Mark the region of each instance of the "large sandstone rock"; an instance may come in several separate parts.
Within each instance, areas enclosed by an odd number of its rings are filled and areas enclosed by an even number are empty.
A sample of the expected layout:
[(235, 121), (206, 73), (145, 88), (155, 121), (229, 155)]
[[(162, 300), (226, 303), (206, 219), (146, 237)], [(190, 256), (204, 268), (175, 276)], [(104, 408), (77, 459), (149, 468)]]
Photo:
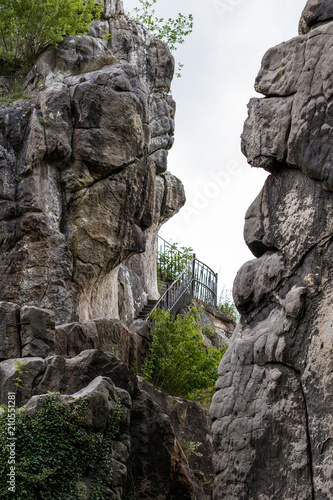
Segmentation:
[[(109, 0), (105, 5), (104, 20), (92, 24), (89, 34), (66, 38), (58, 49), (50, 48), (39, 58), (26, 80), (26, 90), (31, 96), (30, 100), (0, 106), (0, 226), (1, 230), (0, 277), (0, 300), (55, 310), (57, 324), (100, 318), (119, 318), (130, 324), (148, 297), (156, 299), (157, 287), (153, 264), (156, 238), (159, 227), (180, 209), (185, 200), (182, 184), (166, 171), (167, 152), (173, 143), (175, 104), (169, 92), (174, 69), (174, 60), (169, 50), (162, 42), (151, 37), (143, 27), (123, 15), (122, 1)], [(139, 254), (143, 256), (135, 262), (128, 259)], [(130, 285), (126, 278), (131, 273)]]
[(20, 342), (19, 313), (20, 309), (18, 305), (12, 303), (0, 302), (0, 360), (20, 357), (21, 353), (20, 346)]
[(217, 476), (214, 493), (215, 500), (282, 500), (301, 499), (328, 500), (333, 497), (332, 396), (333, 392), (332, 365), (333, 311), (332, 255), (333, 215), (333, 136), (331, 132), (331, 91), (333, 83), (330, 60), (330, 49), (333, 44), (332, 2), (309, 1), (302, 16), (302, 35), (271, 50), (265, 55), (255, 88), (267, 96), (263, 99), (251, 99), (249, 107), (249, 117), (244, 128), (243, 149), (251, 165), (272, 171), (263, 189), (246, 214), (245, 240), (257, 259), (246, 263), (239, 272), (234, 283), (234, 299), (242, 316), (219, 368), (218, 389), (211, 408), (215, 451), (213, 462)]
[[(211, 497), (213, 481), (212, 480), (213, 473), (212, 460), (213, 449), (212, 445), (211, 424), (209, 412), (202, 407), (199, 403), (170, 396), (158, 390), (139, 379), (139, 387), (150, 395), (153, 400), (159, 407), (169, 418), (179, 445), (184, 448), (189, 468), (187, 473), (190, 477), (194, 489), (194, 493), (196, 500), (207, 500)], [(195, 443), (198, 447), (193, 454), (189, 451), (189, 447)]]

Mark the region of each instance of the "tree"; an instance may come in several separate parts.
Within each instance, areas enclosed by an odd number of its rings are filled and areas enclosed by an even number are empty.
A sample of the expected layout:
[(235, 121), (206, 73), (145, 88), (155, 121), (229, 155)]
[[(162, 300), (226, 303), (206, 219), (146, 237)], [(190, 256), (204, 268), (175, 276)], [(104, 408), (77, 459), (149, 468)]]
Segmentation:
[[(169, 18), (168, 20), (156, 17), (153, 7), (156, 4), (157, 0), (139, 0), (141, 7), (136, 7), (134, 10), (136, 20), (142, 22), (155, 38), (158, 38), (168, 45), (171, 51), (176, 51), (178, 45), (182, 45), (185, 41), (185, 37), (191, 33), (193, 29), (193, 15), (190, 13), (188, 17), (180, 13), (176, 19)], [(177, 77), (181, 77), (181, 70), (184, 64), (178, 63)]]
[(96, 0), (0, 0), (0, 57), (11, 67), (20, 67), (28, 71), (42, 51), (50, 45), (57, 45), (66, 35), (82, 34), (88, 30), (90, 22), (94, 19), (99, 19), (102, 11), (102, 4), (96, 4)]

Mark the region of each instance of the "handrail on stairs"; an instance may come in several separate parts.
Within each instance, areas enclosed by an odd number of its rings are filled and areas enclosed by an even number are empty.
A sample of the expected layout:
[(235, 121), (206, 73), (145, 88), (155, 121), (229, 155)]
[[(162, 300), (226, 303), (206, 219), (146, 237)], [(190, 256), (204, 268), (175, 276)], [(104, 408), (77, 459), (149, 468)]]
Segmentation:
[[(189, 256), (181, 252), (176, 249), (162, 238), (158, 235), (157, 245), (158, 251), (162, 247), (164, 251), (171, 252), (171, 268), (173, 272), (178, 269), (179, 273), (175, 279), (169, 284), (166, 290), (161, 296), (148, 316), (147, 320), (154, 311), (159, 308), (165, 311), (170, 309), (171, 315), (175, 316), (184, 307), (190, 304), (194, 297), (202, 302), (212, 306), (217, 306), (217, 297), (218, 275), (210, 268), (205, 264), (197, 259), (195, 253), (189, 261)], [(175, 267), (172, 260), (175, 254)], [(168, 259), (170, 254), (168, 253)]]

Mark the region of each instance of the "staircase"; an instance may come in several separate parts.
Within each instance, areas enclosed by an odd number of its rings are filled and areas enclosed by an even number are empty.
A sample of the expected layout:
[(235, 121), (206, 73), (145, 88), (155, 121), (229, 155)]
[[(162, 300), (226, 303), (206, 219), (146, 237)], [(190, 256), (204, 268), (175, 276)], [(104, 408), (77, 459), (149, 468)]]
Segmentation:
[(140, 312), (137, 317), (137, 319), (146, 320), (155, 308), (156, 304), (159, 302), (159, 298), (158, 300), (153, 300), (149, 299), (147, 303), (144, 307)]
[[(183, 307), (190, 304), (194, 297), (207, 305), (216, 306), (217, 300), (217, 291), (218, 275), (211, 270), (208, 266), (198, 260), (194, 254), (191, 258), (181, 252), (160, 237), (158, 237), (158, 254), (163, 260), (164, 266), (162, 271), (167, 271), (165, 277), (158, 267), (159, 278), (165, 279), (170, 273), (170, 261), (171, 263), (171, 270), (177, 270), (178, 274), (172, 283), (164, 283), (161, 292), (161, 297), (157, 300), (153, 300), (149, 299), (147, 303), (139, 314), (137, 319), (148, 321), (150, 315), (158, 308), (165, 311), (169, 309), (171, 314), (174, 318)], [(163, 246), (163, 253), (159, 249), (162, 248), (161, 241)], [(164, 265), (166, 261), (168, 266)]]

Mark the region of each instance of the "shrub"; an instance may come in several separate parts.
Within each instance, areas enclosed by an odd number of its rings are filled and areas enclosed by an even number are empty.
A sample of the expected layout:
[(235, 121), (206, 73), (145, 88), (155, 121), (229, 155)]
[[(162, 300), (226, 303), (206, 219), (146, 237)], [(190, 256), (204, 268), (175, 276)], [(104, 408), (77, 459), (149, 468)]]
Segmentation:
[(196, 450), (203, 444), (201, 442), (197, 442), (181, 440), (180, 439), (179, 443), (186, 457), (188, 458), (192, 455), (196, 455), (197, 457), (201, 457), (204, 455)]
[(196, 308), (192, 308), (186, 316), (178, 315), (176, 319), (171, 319), (169, 311), (156, 310), (151, 317), (152, 321), (152, 341), (149, 353), (144, 364), (143, 373), (145, 380), (161, 390), (171, 395), (201, 401), (207, 401), (207, 395), (213, 396), (214, 384), (217, 378), (217, 367), (226, 349), (211, 347), (207, 348), (204, 344), (204, 340), (200, 329), (199, 314)]
[[(92, 482), (92, 489), (91, 500), (101, 500), (105, 498), (105, 488), (102, 479), (110, 475), (110, 463), (112, 447), (112, 441), (119, 431), (120, 411), (120, 403), (109, 419), (109, 423), (105, 432), (94, 432), (83, 427), (84, 418), (88, 403), (87, 398), (82, 398), (68, 404), (57, 400), (51, 395), (47, 395), (43, 408), (37, 412), (34, 418), (28, 416), (24, 408), (16, 411), (15, 447), (16, 455), (16, 492), (11, 496), (18, 500), (77, 500), (81, 499), (78, 481), (82, 476), (90, 475)], [(9, 498), (8, 486), (7, 482), (9, 470), (8, 458), (9, 454), (8, 443), (8, 409), (6, 406), (0, 418), (0, 498)]]
[(235, 305), (233, 301), (231, 292), (227, 290), (223, 287), (220, 297), (219, 302), (217, 307), (223, 312), (230, 315), (234, 320), (236, 322), (238, 322), (240, 318), (240, 314), (239, 314)]
[(173, 243), (163, 251), (157, 250), (157, 262), (158, 278), (159, 282), (173, 282), (185, 268), (188, 264), (193, 258), (193, 249), (190, 247), (179, 247), (179, 243)]
[(20, 67), (27, 71), (42, 51), (50, 45), (56, 45), (62, 41), (63, 37), (68, 35), (83, 34), (89, 27), (91, 21), (100, 17), (102, 10), (102, 4), (99, 5), (93, 0), (0, 0), (0, 57), (12, 67)]
[(206, 337), (211, 341), (213, 341), (216, 335), (216, 328), (214, 324), (208, 324), (202, 327), (202, 334)]

